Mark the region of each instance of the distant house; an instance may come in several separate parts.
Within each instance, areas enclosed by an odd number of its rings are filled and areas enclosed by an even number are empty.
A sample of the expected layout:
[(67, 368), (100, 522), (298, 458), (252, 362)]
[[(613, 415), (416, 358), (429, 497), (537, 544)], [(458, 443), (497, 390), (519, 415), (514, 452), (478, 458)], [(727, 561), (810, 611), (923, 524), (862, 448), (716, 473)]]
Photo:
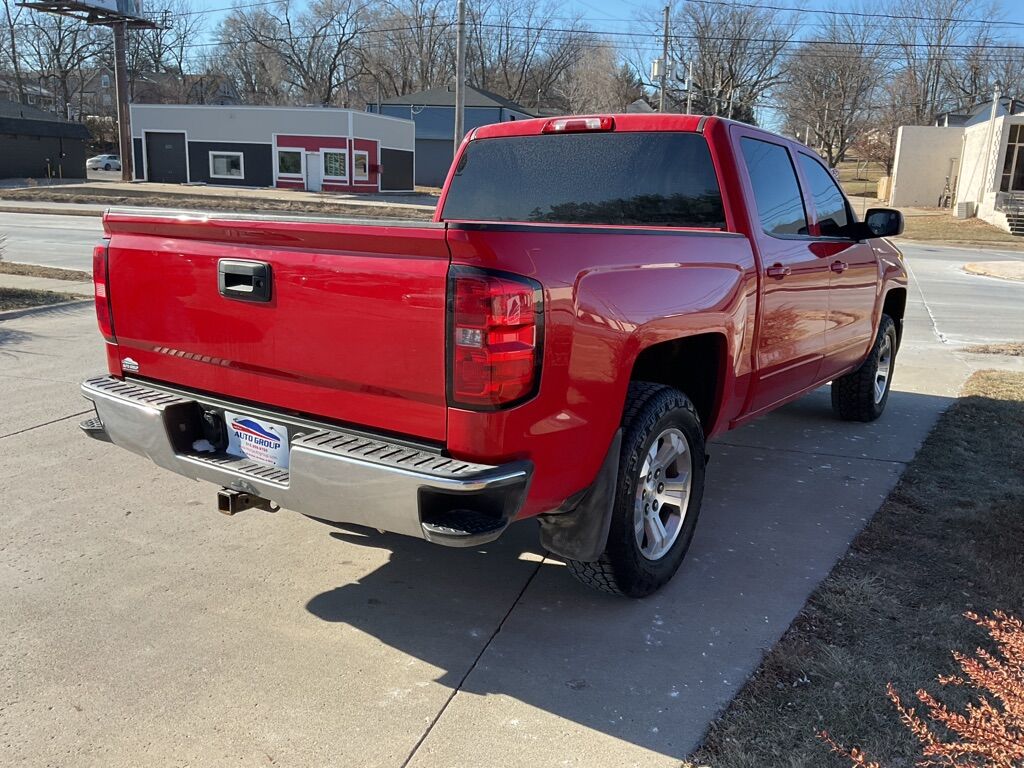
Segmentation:
[[(988, 121), (990, 117), (992, 102), (988, 101), (959, 111), (944, 112), (936, 115), (934, 125), (940, 127), (965, 127)], [(1024, 114), (1024, 101), (1014, 98), (1002, 97), (997, 108), (997, 116)]]
[[(367, 111), (389, 116), (414, 120), (416, 127), (416, 160), (415, 175), (416, 185), (439, 186), (443, 184), (454, 155), (455, 93), (453, 85), (390, 98), (368, 106)], [(467, 86), (465, 96), (465, 109), (464, 126), (466, 131), (487, 124), (533, 118), (533, 114), (517, 103), (491, 92)]]
[(935, 206), (948, 194), (953, 204), (964, 207), (966, 215), (974, 215), (1015, 234), (1024, 234), (1024, 101), (1006, 98), (996, 106), (996, 118), (992, 120), (992, 101), (961, 112), (938, 115), (933, 126), (901, 126), (898, 132), (891, 186), (890, 204), (894, 206)]
[(84, 125), (64, 120), (52, 113), (27, 105), (3, 99), (0, 103), (0, 178), (42, 178), (47, 176), (61, 178), (85, 178), (86, 143), (91, 135)]
[(24, 99), (20, 99), (18, 84), (13, 76), (0, 77), (0, 100), (14, 102), (20, 102), (47, 112), (53, 112), (55, 105), (54, 93), (37, 82), (35, 74), (25, 72), (22, 77), (22, 86), (21, 90), (24, 94)]

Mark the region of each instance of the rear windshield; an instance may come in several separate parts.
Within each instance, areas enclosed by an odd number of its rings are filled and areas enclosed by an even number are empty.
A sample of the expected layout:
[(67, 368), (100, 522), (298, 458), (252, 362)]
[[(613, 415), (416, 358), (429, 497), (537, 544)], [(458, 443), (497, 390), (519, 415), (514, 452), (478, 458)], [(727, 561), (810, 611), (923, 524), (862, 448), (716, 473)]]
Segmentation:
[(586, 133), (499, 138), (473, 141), (467, 146), (449, 188), (442, 216), (444, 220), (491, 221), (725, 228), (725, 216), (719, 187), (706, 140), (696, 133)]

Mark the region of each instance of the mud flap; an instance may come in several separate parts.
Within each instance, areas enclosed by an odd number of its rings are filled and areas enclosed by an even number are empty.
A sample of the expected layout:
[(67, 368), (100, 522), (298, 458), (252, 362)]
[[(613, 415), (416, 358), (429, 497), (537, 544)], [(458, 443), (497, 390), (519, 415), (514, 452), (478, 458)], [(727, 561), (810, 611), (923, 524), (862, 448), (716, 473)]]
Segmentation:
[(604, 551), (609, 533), (617, 483), (622, 435), (621, 427), (615, 434), (595, 481), (569, 509), (539, 516), (541, 545), (552, 553), (569, 559), (584, 562), (595, 562)]

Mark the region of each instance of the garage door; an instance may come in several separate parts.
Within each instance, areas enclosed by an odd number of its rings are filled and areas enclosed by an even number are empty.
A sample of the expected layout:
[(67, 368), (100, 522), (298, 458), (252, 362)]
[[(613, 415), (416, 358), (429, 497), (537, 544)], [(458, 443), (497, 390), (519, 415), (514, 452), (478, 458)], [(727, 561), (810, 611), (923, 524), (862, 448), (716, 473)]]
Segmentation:
[(152, 182), (173, 183), (184, 183), (188, 182), (187, 167), (186, 142), (184, 133), (158, 132), (146, 132), (146, 141), (147, 180)]

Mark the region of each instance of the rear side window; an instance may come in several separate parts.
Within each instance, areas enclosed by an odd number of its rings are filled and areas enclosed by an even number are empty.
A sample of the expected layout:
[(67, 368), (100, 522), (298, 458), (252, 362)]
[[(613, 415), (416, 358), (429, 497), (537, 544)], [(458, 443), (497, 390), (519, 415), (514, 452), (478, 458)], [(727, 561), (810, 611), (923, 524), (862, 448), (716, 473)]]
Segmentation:
[(722, 199), (706, 139), (694, 133), (587, 133), (498, 138), (473, 141), (467, 147), (450, 185), (442, 216), (443, 220), (539, 222), (545, 223), (724, 228), (726, 224)]
[(821, 163), (800, 152), (798, 156), (800, 165), (813, 199), (821, 236), (843, 237), (850, 220), (846, 202), (833, 176), (825, 169)]
[(750, 138), (741, 138), (741, 149), (751, 182), (757, 210), (762, 228), (767, 233), (773, 235), (808, 235), (807, 218), (797, 177), (788, 152), (783, 146)]

